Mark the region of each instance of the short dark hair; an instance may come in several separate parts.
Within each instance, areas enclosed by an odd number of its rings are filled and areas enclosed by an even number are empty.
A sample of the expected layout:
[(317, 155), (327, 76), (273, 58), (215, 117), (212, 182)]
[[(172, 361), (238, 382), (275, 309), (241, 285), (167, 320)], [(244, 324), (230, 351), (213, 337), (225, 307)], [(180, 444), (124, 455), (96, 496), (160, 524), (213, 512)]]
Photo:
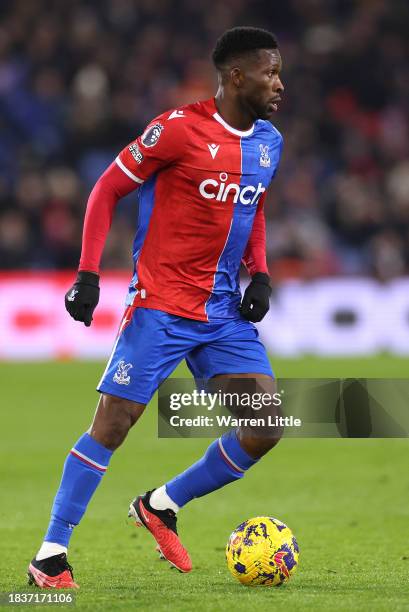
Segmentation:
[(244, 26), (242, 27), (236, 27), (225, 31), (217, 41), (214, 49), (212, 53), (212, 59), (214, 64), (217, 69), (221, 69), (230, 59), (247, 53), (253, 51), (261, 49), (278, 49), (278, 43), (274, 34), (264, 29)]

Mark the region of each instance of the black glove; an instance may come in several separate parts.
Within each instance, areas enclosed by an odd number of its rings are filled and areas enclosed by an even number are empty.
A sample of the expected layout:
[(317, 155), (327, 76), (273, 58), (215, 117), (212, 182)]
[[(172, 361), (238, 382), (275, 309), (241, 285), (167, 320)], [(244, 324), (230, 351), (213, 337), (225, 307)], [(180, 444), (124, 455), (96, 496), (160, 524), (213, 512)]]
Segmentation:
[(91, 272), (80, 271), (74, 284), (65, 295), (65, 306), (70, 315), (77, 321), (81, 321), (88, 327), (91, 325), (92, 317), (94, 311), (98, 303), (100, 290), (99, 287), (99, 275)]
[(250, 283), (246, 289), (241, 303), (240, 310), (242, 316), (246, 319), (252, 322), (260, 322), (269, 310), (269, 299), (272, 292), (269, 274), (258, 272), (254, 274)]

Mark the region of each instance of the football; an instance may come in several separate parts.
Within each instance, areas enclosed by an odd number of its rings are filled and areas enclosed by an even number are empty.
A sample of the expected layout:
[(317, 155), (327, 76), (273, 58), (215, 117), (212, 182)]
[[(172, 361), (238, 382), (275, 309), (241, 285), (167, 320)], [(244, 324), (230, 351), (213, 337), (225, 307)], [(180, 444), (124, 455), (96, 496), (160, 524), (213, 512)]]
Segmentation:
[(255, 517), (242, 522), (232, 533), (226, 547), (226, 558), (228, 567), (232, 575), (246, 586), (278, 586), (289, 580), (296, 570), (299, 558), (299, 548), (296, 540), (289, 527), (277, 519), (270, 517)]

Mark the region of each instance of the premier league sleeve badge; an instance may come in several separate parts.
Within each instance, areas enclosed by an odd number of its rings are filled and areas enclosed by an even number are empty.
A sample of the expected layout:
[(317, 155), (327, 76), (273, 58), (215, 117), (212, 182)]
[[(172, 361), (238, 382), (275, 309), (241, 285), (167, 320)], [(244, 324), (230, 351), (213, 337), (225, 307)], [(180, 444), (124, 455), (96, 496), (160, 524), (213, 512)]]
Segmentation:
[(141, 143), (146, 147), (152, 147), (156, 145), (164, 128), (161, 123), (156, 123), (148, 127), (143, 134), (141, 139)]

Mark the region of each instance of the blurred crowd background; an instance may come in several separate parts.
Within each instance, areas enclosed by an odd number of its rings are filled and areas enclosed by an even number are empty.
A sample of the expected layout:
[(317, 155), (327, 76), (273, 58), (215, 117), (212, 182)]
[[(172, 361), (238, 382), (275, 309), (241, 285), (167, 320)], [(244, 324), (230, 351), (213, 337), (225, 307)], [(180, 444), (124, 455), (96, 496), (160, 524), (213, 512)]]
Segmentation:
[[(216, 84), (210, 55), (216, 39), (225, 29), (238, 25), (262, 26), (277, 33), (283, 58), (284, 100), (274, 122), (284, 136), (284, 153), (278, 175), (270, 190), (266, 207), (269, 266), (275, 279), (310, 278), (333, 275), (369, 275), (386, 280), (409, 273), (409, 7), (407, 0), (291, 0), (225, 0), (213, 3), (208, 0), (53, 0), (2, 0), (0, 7), (0, 269), (75, 269), (79, 258), (82, 222), (88, 194), (96, 180), (120, 149), (140, 133), (151, 118), (169, 108), (214, 95)], [(131, 268), (131, 246), (135, 230), (137, 199), (134, 193), (119, 205), (102, 264), (108, 269)]]

